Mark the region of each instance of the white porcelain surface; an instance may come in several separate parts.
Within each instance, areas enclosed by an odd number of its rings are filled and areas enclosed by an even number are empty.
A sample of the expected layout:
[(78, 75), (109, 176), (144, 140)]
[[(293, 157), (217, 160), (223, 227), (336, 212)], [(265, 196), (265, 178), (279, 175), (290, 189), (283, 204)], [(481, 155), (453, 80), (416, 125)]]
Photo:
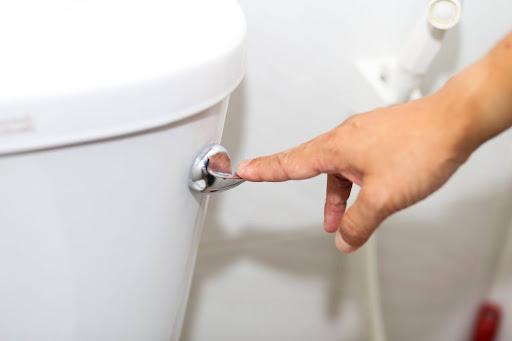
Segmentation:
[(124, 138), (47, 151), (0, 157), (0, 339), (22, 341), (50, 340), (55, 341), (117, 340), (132, 341), (166, 341), (178, 339), (206, 204), (204, 196), (191, 194), (188, 187), (189, 167), (196, 151), (206, 144), (219, 141), (227, 104), (227, 100), (187, 119), (153, 131)]

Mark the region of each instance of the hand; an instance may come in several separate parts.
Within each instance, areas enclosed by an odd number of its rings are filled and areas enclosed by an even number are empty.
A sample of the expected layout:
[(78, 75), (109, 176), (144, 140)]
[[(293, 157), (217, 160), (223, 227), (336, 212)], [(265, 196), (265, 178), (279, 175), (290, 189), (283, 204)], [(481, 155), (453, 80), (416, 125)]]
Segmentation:
[[(324, 213), (324, 227), (327, 232), (338, 232), (335, 239), (336, 245), (342, 252), (350, 252), (363, 245), (383, 220), (393, 213), (410, 206), (440, 188), (467, 158), (473, 149), (467, 142), (465, 119), (455, 113), (450, 91), (441, 91), (433, 96), (396, 106), (353, 116), (334, 129), (292, 149), (269, 156), (256, 158), (239, 166), (237, 173), (249, 181), (281, 181), (307, 179), (323, 173), (327, 173), (327, 186)], [(347, 202), (354, 182), (361, 187), (360, 193), (352, 206), (346, 210)]]
[[(327, 186), (324, 210), (324, 227), (327, 232), (336, 232), (336, 246), (343, 252), (351, 252), (363, 245), (383, 220), (392, 214), (423, 199), (442, 186), (479, 145), (512, 125), (512, 31), (485, 57), (456, 76), (434, 95), (416, 101), (353, 116), (334, 129), (302, 145), (280, 153), (247, 161), (239, 166), (237, 174), (250, 181), (281, 181), (307, 179), (323, 173), (327, 174)], [(347, 202), (354, 182), (362, 188), (353, 205), (346, 210)]]

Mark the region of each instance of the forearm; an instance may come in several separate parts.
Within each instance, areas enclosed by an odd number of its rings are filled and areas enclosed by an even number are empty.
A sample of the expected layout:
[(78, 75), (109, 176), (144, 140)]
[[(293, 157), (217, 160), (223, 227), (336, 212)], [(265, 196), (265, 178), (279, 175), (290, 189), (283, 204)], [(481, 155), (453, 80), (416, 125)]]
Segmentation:
[(464, 133), (462, 138), (466, 140), (469, 149), (474, 149), (489, 139), (512, 126), (512, 32), (510, 32), (485, 56), (480, 60), (452, 78), (440, 92), (448, 93), (454, 113), (458, 108), (462, 108), (461, 112), (454, 115), (463, 115), (459, 118), (464, 122)]

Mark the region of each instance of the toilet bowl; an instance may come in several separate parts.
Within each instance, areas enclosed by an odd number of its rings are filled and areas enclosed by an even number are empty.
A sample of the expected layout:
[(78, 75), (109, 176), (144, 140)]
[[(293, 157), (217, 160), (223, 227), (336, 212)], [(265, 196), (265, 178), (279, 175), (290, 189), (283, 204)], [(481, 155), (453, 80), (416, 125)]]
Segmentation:
[(208, 197), (189, 190), (189, 170), (196, 153), (206, 145), (218, 142), (221, 136), (229, 96), (244, 75), (245, 21), (235, 0), (206, 0), (84, 1), (54, 0), (42, 2), (22, 0), (0, 5), (0, 144), (0, 340), (81, 340), (166, 341), (179, 339), (200, 234)]

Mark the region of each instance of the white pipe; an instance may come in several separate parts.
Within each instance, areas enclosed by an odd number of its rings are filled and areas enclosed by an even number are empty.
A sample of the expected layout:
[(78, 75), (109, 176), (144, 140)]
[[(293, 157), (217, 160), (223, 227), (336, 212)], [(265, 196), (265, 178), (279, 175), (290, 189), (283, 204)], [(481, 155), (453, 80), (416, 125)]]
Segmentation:
[(388, 78), (389, 86), (394, 89), (396, 100), (398, 102), (406, 101), (410, 98), (411, 94), (419, 85), (423, 77), (427, 72), (431, 64), (441, 49), (443, 41), (446, 31), (452, 28), (459, 22), (461, 14), (461, 0), (431, 0), (427, 8), (426, 12), (408, 37), (400, 52), (397, 57), (395, 68), (389, 74)]
[(462, 6), (462, 0), (431, 0), (428, 8), (427, 15), (429, 23), (434, 27), (441, 30), (447, 30), (452, 28), (459, 22), (461, 14)]
[(424, 75), (428, 70), (432, 62), (438, 53), (442, 45), (442, 41), (447, 30), (455, 26), (460, 19), (461, 7), (459, 0), (431, 0), (424, 16), (418, 23), (410, 35), (398, 58), (398, 64), (404, 71), (414, 75)]
[(370, 315), (371, 337), (371, 341), (386, 341), (386, 334), (381, 305), (380, 282), (378, 277), (377, 244), (374, 236), (368, 240), (367, 244), (364, 248), (365, 255), (365, 263), (366, 272), (365, 276), (368, 307), (368, 311)]

